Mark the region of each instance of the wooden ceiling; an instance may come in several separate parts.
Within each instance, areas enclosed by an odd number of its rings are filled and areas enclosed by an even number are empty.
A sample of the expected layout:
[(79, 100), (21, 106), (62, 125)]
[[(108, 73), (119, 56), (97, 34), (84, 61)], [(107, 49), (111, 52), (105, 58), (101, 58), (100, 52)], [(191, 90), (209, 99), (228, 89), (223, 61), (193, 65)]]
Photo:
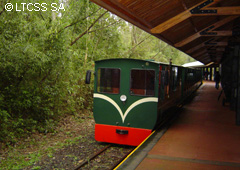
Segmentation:
[(228, 49), (233, 47), (236, 44), (240, 44), (240, 0), (90, 0), (129, 22), (164, 41), (189, 55), (202, 63), (207, 64), (211, 62), (220, 63), (225, 54), (228, 53)]

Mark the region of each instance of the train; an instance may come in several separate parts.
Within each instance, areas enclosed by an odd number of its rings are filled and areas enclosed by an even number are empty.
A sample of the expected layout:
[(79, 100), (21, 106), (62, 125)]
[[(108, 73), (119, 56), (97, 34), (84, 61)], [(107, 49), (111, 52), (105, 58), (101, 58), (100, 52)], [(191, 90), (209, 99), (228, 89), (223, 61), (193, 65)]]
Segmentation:
[[(116, 59), (110, 59), (100, 60), (95, 62), (94, 81), (93, 106), (93, 112), (95, 123), (95, 141), (125, 145), (137, 146), (148, 137), (157, 126), (167, 118), (168, 114), (167, 110), (179, 104), (202, 84), (202, 70), (200, 69), (187, 68), (171, 64), (166, 64), (149, 60), (131, 59), (120, 58)], [(88, 71), (86, 77), (86, 83), (90, 83), (91, 71)]]

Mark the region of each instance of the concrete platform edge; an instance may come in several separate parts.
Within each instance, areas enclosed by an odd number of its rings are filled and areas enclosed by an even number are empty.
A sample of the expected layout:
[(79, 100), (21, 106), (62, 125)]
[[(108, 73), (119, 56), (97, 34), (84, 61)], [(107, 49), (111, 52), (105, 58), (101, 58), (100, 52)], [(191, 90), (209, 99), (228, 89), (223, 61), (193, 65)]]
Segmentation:
[(165, 127), (159, 131), (157, 131), (144, 143), (124, 162), (116, 169), (119, 170), (123, 170), (127, 169), (131, 170), (136, 169), (136, 168), (148, 154), (148, 153), (154, 146), (159, 140), (167, 130), (168, 129), (170, 125), (166, 126), (168, 127)]

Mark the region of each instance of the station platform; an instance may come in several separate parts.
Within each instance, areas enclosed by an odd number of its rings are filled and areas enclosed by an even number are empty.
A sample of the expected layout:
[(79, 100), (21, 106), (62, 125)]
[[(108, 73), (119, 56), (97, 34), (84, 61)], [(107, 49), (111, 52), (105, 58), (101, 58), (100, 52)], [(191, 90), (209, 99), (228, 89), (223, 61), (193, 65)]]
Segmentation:
[(139, 148), (136, 154), (129, 158), (119, 169), (154, 170), (216, 170), (240, 170), (240, 127), (235, 125), (235, 112), (230, 110), (228, 106), (222, 106), (222, 96), (218, 102), (218, 97), (221, 89), (217, 90), (214, 83), (206, 81), (198, 90), (192, 101), (183, 106), (182, 110), (178, 118), (172, 124), (169, 128), (162, 132), (160, 132), (142, 149)]

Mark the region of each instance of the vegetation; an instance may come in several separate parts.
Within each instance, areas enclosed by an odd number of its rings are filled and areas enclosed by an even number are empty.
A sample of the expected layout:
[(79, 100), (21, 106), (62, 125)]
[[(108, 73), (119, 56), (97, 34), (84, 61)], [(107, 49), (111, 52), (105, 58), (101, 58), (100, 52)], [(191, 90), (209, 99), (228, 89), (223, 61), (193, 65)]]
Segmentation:
[[(53, 132), (55, 125), (62, 116), (68, 114), (76, 114), (83, 109), (91, 109), (92, 103), (92, 85), (85, 85), (84, 81), (86, 69), (94, 69), (94, 61), (102, 59), (115, 58), (128, 58), (151, 59), (168, 63), (171, 58), (174, 64), (181, 64), (194, 60), (156, 38), (146, 33), (87, 0), (74, 0), (62, 1), (64, 6), (60, 6), (59, 0), (40, 1), (32, 0), (31, 3), (48, 3), (47, 10), (41, 6), (40, 10), (32, 6), (31, 11), (24, 6), (18, 0), (2, 0), (0, 4), (0, 73), (0, 142), (10, 145), (15, 144), (18, 138), (23, 137), (37, 131), (41, 133)], [(7, 11), (4, 5), (10, 2), (15, 5), (12, 11)], [(59, 10), (53, 12), (50, 7), (50, 3), (55, 3)], [(17, 12), (15, 4), (19, 4)]]

